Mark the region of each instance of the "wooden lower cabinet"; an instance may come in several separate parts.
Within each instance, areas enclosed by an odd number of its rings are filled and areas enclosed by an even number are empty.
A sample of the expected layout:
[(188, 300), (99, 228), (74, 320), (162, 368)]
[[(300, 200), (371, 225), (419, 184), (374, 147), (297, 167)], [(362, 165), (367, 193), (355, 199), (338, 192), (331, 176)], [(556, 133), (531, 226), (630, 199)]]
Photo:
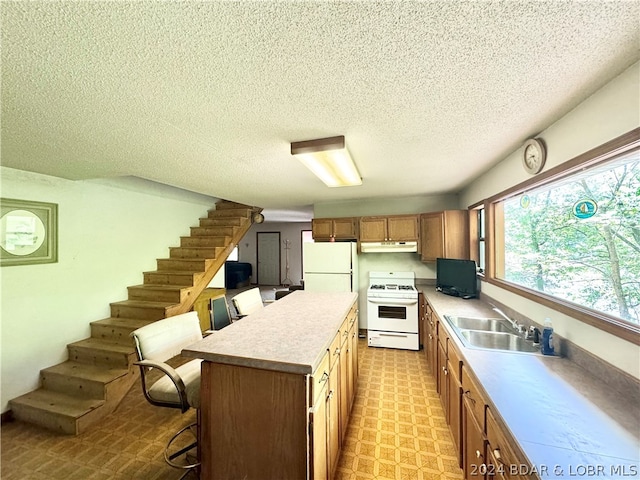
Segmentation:
[(313, 473), (313, 479), (327, 479), (331, 468), (330, 459), (330, 450), (331, 432), (328, 430), (331, 428), (330, 405), (328, 392), (329, 378), (327, 374), (325, 382), (317, 396), (311, 409), (309, 416), (310, 436), (312, 440), (311, 450), (312, 454), (310, 460), (310, 469)]
[(462, 423), (463, 467), (465, 478), (469, 480), (474, 479), (483, 478), (486, 471), (485, 458), (486, 458), (484, 428), (485, 428), (485, 416), (486, 402), (483, 397), (477, 384), (470, 374), (467, 368), (463, 364), (461, 373), (462, 387)]
[(329, 376), (329, 388), (326, 394), (327, 414), (326, 412), (327, 434), (327, 449), (328, 477), (325, 475), (322, 476), (314, 475), (314, 478), (333, 478), (337, 464), (339, 456), (341, 442), (340, 431), (339, 396), (339, 384), (340, 365), (336, 362), (331, 369)]
[(454, 346), (449, 340), (447, 351), (448, 392), (447, 413), (447, 417), (458, 456), (459, 465), (462, 466), (462, 450), (461, 446), (462, 434), (462, 425), (461, 421), (462, 403), (461, 362), (460, 357)]
[(500, 423), (492, 411), (484, 393), (455, 343), (449, 336), (429, 302), (426, 304), (425, 333), (425, 354), (436, 384), (436, 388), (439, 395), (458, 455), (458, 459), (466, 480), (490, 480), (494, 478), (505, 480), (523, 480), (534, 476), (521, 475), (521, 469), (528, 470), (526, 458), (504, 425)]
[[(487, 455), (487, 477), (502, 480), (516, 480), (525, 479), (530, 470), (520, 459), (521, 458), (513, 449), (513, 442), (507, 441), (502, 428), (498, 427), (498, 423), (489, 407), (487, 406), (486, 415)], [(525, 476), (520, 475), (523, 467), (525, 471)]]
[(463, 399), (463, 410), (462, 414), (463, 420), (463, 432), (464, 437), (463, 448), (463, 470), (465, 479), (469, 480), (476, 479), (481, 480), (486, 478), (486, 460), (485, 439), (483, 429), (473, 414), (474, 409), (471, 398), (466, 395)]

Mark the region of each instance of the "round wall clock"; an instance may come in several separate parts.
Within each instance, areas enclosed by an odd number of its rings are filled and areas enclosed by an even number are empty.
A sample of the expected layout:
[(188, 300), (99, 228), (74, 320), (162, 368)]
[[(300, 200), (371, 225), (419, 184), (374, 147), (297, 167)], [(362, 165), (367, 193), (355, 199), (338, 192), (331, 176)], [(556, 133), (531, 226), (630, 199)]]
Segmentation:
[(546, 159), (546, 148), (541, 138), (534, 138), (526, 141), (524, 146), (523, 161), (523, 166), (526, 171), (531, 174), (536, 174), (540, 172), (544, 166)]
[(263, 223), (265, 219), (263, 214), (257, 212), (252, 215), (252, 221), (255, 223), (259, 224)]

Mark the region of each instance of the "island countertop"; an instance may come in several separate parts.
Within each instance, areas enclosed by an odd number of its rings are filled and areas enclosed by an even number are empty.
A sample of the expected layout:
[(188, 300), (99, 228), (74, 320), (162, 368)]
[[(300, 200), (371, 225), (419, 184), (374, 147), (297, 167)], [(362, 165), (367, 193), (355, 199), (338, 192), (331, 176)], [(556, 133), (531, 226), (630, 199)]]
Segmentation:
[(182, 351), (183, 355), (212, 362), (293, 373), (311, 374), (318, 365), (323, 355), (357, 298), (357, 293), (328, 293), (310, 292), (299, 290), (286, 296), (258, 311), (212, 334)]

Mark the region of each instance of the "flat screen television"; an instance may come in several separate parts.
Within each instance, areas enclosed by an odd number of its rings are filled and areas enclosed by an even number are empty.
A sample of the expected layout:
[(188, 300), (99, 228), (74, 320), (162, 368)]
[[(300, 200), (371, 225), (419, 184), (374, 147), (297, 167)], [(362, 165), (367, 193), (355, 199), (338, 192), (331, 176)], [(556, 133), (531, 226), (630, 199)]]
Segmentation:
[(436, 263), (437, 276), (436, 285), (437, 290), (449, 295), (461, 297), (466, 299), (477, 297), (478, 291), (478, 283), (476, 275), (476, 263), (472, 260), (437, 258)]

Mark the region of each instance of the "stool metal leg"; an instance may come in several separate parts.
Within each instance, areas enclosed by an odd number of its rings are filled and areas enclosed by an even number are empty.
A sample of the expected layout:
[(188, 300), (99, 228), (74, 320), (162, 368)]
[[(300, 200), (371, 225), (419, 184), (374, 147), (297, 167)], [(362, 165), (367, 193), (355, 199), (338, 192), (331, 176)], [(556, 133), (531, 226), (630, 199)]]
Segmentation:
[[(193, 423), (188, 425), (177, 432), (169, 441), (164, 452), (164, 456), (166, 463), (175, 468), (188, 470), (180, 477), (182, 479), (192, 471), (200, 466), (200, 462), (194, 463), (190, 463), (185, 465), (174, 462), (174, 459), (186, 453), (198, 445), (197, 440), (197, 423)], [(173, 443), (184, 433), (188, 432), (193, 435), (195, 440), (186, 446), (179, 449), (173, 453), (169, 453)]]

